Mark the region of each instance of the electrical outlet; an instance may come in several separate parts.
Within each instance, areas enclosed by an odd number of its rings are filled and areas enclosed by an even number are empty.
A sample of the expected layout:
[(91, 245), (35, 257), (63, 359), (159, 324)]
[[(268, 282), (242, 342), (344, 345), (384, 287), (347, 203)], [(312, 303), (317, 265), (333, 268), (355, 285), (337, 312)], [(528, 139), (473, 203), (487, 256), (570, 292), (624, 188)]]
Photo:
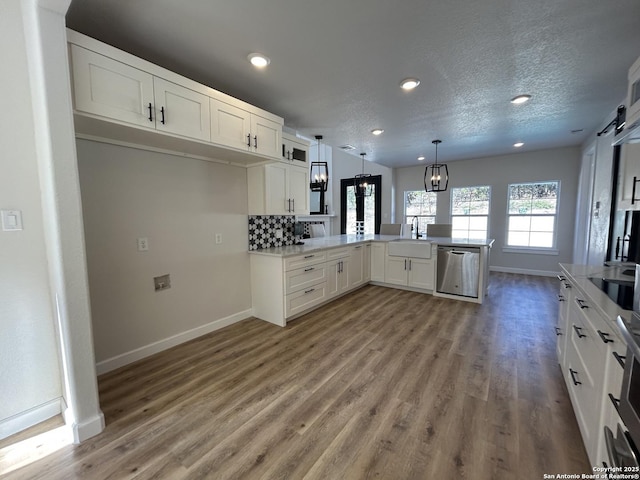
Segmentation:
[(148, 238), (146, 237), (141, 237), (137, 239), (137, 247), (138, 251), (148, 251), (149, 247), (148, 242)]
[(171, 283), (170, 276), (171, 275), (167, 274), (166, 275), (158, 276), (159, 277), (154, 277), (154, 285), (155, 291), (158, 291), (167, 289), (171, 288)]
[(283, 237), (283, 229), (276, 229), (275, 233), (275, 237), (278, 239), (282, 239)]
[(222, 234), (218, 233), (216, 233), (215, 236), (215, 243), (218, 244), (222, 244)]

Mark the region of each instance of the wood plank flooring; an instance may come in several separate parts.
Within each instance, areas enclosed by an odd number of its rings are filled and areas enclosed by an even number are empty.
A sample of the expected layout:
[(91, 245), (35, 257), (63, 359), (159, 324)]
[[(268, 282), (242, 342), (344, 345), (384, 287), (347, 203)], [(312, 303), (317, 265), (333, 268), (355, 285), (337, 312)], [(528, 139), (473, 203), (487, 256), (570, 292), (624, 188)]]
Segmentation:
[(480, 305), (369, 285), (281, 328), (255, 319), (249, 319), (100, 377), (100, 400), (108, 425), (102, 434), (78, 446), (70, 446), (6, 476), (11, 479), (419, 479), (542, 479), (544, 473), (591, 473), (555, 355), (556, 282), (549, 278), (492, 273), (488, 301)]

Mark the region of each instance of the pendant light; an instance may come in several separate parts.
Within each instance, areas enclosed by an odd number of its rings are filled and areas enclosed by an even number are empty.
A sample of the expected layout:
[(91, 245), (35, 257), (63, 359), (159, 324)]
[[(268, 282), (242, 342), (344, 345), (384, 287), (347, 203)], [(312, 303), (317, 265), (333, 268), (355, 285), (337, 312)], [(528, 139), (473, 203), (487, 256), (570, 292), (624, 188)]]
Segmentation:
[(320, 144), (323, 137), (322, 135), (316, 135), (318, 151), (317, 160), (311, 163), (310, 174), (310, 190), (314, 192), (326, 192), (328, 187), (328, 163), (325, 161), (320, 161)]
[(424, 180), (425, 192), (442, 192), (447, 190), (448, 182), (448, 168), (446, 164), (439, 164), (437, 154), (439, 144), (442, 143), (441, 140), (433, 140), (432, 142), (436, 147), (435, 162), (425, 168)]
[(354, 175), (354, 188), (356, 197), (368, 197), (372, 195), (372, 184), (370, 180), (371, 174), (364, 174), (364, 167), (365, 157), (366, 153), (361, 153), (362, 161), (362, 173)]

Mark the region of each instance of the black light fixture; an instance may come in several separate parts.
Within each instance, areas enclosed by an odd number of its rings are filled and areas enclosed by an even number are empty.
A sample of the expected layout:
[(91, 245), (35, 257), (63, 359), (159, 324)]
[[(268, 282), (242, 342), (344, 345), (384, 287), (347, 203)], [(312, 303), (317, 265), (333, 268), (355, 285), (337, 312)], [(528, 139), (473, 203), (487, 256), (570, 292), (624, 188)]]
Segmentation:
[(372, 195), (372, 185), (370, 181), (371, 174), (364, 174), (364, 167), (365, 157), (366, 153), (361, 153), (362, 161), (362, 173), (354, 175), (354, 188), (356, 197), (368, 197)]
[(320, 144), (323, 137), (322, 135), (316, 135), (315, 137), (317, 141), (318, 151), (317, 161), (311, 162), (310, 173), (310, 190), (314, 192), (326, 192), (328, 187), (328, 181), (329, 177), (328, 172), (328, 163), (325, 161), (320, 161)]
[(448, 182), (448, 168), (446, 164), (438, 164), (437, 154), (438, 146), (441, 142), (441, 140), (433, 140), (432, 143), (435, 144), (436, 148), (435, 162), (425, 168), (424, 180), (425, 192), (441, 192), (447, 190)]

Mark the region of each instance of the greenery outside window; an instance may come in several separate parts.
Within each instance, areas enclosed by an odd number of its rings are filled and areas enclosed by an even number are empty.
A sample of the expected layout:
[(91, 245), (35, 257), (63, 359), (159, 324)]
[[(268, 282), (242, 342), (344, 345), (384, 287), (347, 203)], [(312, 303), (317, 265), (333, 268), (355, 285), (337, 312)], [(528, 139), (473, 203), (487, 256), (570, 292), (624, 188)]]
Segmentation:
[[(417, 191), (404, 191), (404, 223), (414, 225), (414, 217), (417, 217), (418, 223), (418, 232), (422, 233), (426, 233), (426, 225), (435, 223), (436, 210), (437, 206), (437, 194), (433, 192), (426, 192), (422, 189)], [(411, 235), (415, 237), (415, 231)]]
[(542, 249), (554, 249), (556, 245), (556, 230), (560, 181), (550, 181), (550, 182), (510, 184), (508, 194), (508, 212), (507, 247)]
[(486, 240), (488, 236), (488, 223), (490, 208), (491, 186), (473, 186), (471, 187), (451, 188), (451, 201), (452, 237), (459, 238)]

